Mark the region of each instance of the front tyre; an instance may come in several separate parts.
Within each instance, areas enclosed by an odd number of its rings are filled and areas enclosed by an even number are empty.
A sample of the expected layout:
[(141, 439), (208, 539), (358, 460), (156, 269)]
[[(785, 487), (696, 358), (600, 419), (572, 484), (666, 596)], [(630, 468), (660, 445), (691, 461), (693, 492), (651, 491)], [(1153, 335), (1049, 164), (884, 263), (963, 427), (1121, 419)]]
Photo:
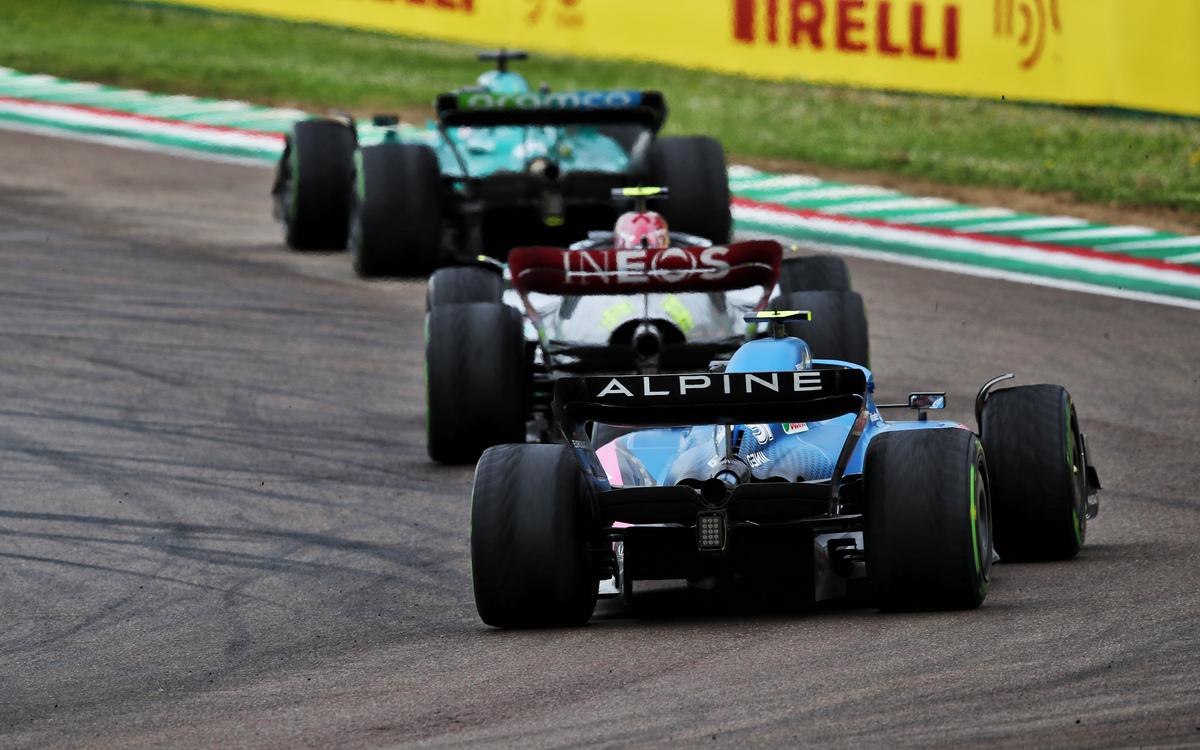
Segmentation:
[(909, 429), (876, 435), (869, 444), (864, 467), (865, 515), (864, 536), (868, 580), (879, 607), (886, 610), (967, 609), (978, 607), (986, 597), (992, 556), (991, 511), (983, 449), (975, 435), (965, 429)]
[(588, 555), (588, 513), (582, 473), (571, 448), (560, 445), (502, 445), (487, 449), (478, 462), (472, 493), (471, 524), (471, 559), (473, 590), (478, 613), (486, 624), (501, 628), (540, 628), (584, 625), (590, 617), (596, 604), (598, 579)]
[(983, 406), (980, 427), (992, 477), (997, 551), (1005, 561), (1063, 560), (1074, 557), (1083, 545), (1086, 534), (1086, 469), (1078, 420), (1069, 393), (1059, 385), (1030, 385), (991, 392)]
[(522, 317), (516, 309), (500, 303), (472, 303), (435, 306), (428, 312), (426, 336), (427, 425), (427, 448), (430, 458), (440, 463), (457, 464), (474, 462), (483, 450), (493, 445), (524, 442), (527, 412), (528, 378)]
[(440, 169), (436, 153), (426, 145), (386, 143), (362, 149), (351, 238), (354, 270), (362, 278), (399, 277), (419, 277), (427, 275), (438, 265), (443, 232), (440, 195)]

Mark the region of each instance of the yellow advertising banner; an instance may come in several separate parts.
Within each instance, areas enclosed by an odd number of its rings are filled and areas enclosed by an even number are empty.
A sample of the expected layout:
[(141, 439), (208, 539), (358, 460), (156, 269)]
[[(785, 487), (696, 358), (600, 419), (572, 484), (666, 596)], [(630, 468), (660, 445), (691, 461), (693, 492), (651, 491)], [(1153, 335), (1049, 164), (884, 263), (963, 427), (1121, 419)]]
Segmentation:
[(772, 79), (807, 81), (875, 88), (1138, 109), (1200, 116), (1200, 0), (171, 0), (179, 4), (370, 29), (467, 43), (606, 58), (637, 59)]

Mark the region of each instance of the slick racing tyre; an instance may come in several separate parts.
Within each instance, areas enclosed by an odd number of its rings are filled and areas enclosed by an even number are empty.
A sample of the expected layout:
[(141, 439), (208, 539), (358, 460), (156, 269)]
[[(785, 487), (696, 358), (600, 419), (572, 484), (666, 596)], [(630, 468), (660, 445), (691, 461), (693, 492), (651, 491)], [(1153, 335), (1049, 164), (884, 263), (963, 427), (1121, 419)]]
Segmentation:
[(809, 310), (812, 314), (812, 321), (799, 323), (789, 326), (789, 333), (805, 340), (809, 346), (815, 359), (831, 359), (845, 361), (869, 367), (869, 346), (868, 325), (862, 298), (856, 292), (840, 291), (813, 291), (794, 293), (777, 297), (769, 306), (774, 310)]
[(845, 260), (837, 256), (829, 255), (786, 257), (782, 263), (780, 276), (778, 284), (781, 296), (806, 291), (851, 291), (851, 285), (849, 272)]
[(483, 450), (493, 445), (525, 442), (528, 383), (522, 317), (516, 309), (499, 303), (472, 303), (435, 306), (428, 313), (426, 338), (427, 404), (427, 451), (434, 461), (451, 464), (474, 462)]
[(427, 309), (450, 304), (464, 304), (477, 302), (500, 303), (505, 286), (500, 271), (480, 266), (458, 266), (439, 269), (431, 275), (427, 289)]
[(995, 391), (988, 396), (981, 413), (981, 434), (990, 469), (997, 553), (1006, 561), (1062, 560), (1074, 557), (1082, 546), (1086, 533), (1086, 464), (1077, 416), (1068, 391), (1057, 385), (1030, 385)]
[(992, 556), (991, 516), (984, 453), (977, 437), (968, 430), (948, 428), (907, 430), (878, 434), (868, 445), (863, 474), (865, 498), (864, 540), (868, 581), (877, 604), (883, 610), (966, 609), (978, 607), (986, 597)]
[(475, 602), (482, 621), (498, 628), (540, 628), (584, 625), (590, 617), (596, 604), (598, 580), (588, 556), (588, 513), (582, 473), (571, 448), (561, 445), (503, 445), (487, 449), (476, 467), (471, 510), (471, 565)]
[(356, 136), (352, 127), (340, 121), (316, 119), (295, 123), (278, 166), (275, 186), (276, 214), (284, 223), (286, 244), (293, 250), (342, 250), (346, 249), (349, 230), (355, 169)]
[(669, 189), (668, 199), (656, 208), (663, 214), (672, 230), (700, 236), (719, 244), (729, 242), (732, 232), (732, 221), (727, 169), (722, 145), (714, 139), (702, 136), (659, 137), (653, 144), (650, 155), (650, 168), (653, 181)]
[(361, 175), (358, 181), (351, 241), (355, 271), (363, 278), (426, 276), (436, 267), (441, 248), (442, 226), (440, 199), (440, 171), (436, 154), (430, 147), (423, 145), (386, 143), (361, 149)]

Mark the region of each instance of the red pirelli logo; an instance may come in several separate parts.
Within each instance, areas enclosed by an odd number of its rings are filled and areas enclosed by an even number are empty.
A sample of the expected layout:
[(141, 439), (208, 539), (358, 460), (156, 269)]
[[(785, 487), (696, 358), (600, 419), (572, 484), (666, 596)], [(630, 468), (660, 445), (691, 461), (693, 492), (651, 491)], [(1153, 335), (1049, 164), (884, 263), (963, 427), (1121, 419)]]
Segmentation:
[(869, 12), (866, 0), (733, 0), (733, 36), (736, 41), (748, 44), (786, 45), (791, 47), (864, 54), (872, 51), (885, 56), (905, 56), (928, 59), (958, 60), (960, 52), (961, 15), (959, 6), (952, 3), (941, 8), (941, 25), (937, 27), (937, 10), (918, 0), (882, 0), (875, 5), (874, 12)]

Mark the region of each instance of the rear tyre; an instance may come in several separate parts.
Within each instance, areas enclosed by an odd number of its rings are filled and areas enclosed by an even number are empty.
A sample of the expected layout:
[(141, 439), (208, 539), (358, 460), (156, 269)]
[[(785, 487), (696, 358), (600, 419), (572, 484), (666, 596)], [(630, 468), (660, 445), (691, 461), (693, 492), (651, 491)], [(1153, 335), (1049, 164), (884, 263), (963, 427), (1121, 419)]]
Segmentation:
[(345, 250), (349, 231), (355, 170), (354, 156), (357, 145), (355, 131), (347, 124), (333, 120), (313, 119), (296, 123), (288, 138), (286, 147), (279, 163), (273, 192), (276, 202), (276, 215), (284, 223), (286, 244), (294, 251)]
[(960, 429), (923, 429), (882, 433), (870, 441), (864, 466), (865, 515), (864, 538), (868, 579), (877, 605), (884, 610), (967, 609), (978, 607), (986, 597), (992, 554), (992, 543), (987, 475), (982, 448), (974, 433)]
[(1069, 393), (1059, 385), (1033, 385), (1010, 388), (991, 393), (983, 406), (980, 429), (989, 464), (994, 505), (996, 549), (1005, 561), (1063, 560), (1074, 557), (1083, 545), (1086, 534), (1086, 469), (1078, 420)]
[(699, 136), (661, 137), (655, 141), (650, 154), (650, 167), (653, 181), (669, 189), (669, 197), (660, 209), (673, 230), (700, 236), (719, 244), (729, 242), (732, 232), (732, 220), (727, 169), (723, 149), (719, 142), (709, 137)]
[(452, 304), (463, 304), (480, 302), (497, 303), (501, 302), (504, 286), (502, 277), (498, 271), (478, 266), (458, 266), (439, 269), (431, 275), (427, 289), (427, 309)]
[(869, 367), (869, 344), (868, 325), (862, 297), (855, 292), (837, 291), (812, 291), (782, 295), (773, 300), (770, 306), (772, 310), (811, 310), (813, 320), (790, 327), (793, 333), (807, 342), (814, 358), (840, 360)]
[(782, 263), (779, 284), (780, 293), (784, 295), (807, 291), (851, 291), (851, 284), (849, 271), (844, 259), (831, 255), (817, 255), (786, 258)]
[(437, 266), (441, 249), (442, 223), (440, 200), (440, 170), (436, 154), (430, 147), (422, 145), (386, 143), (361, 149), (361, 176), (358, 182), (351, 241), (354, 270), (363, 278), (426, 276)]
[(486, 624), (501, 628), (540, 628), (584, 625), (590, 617), (596, 604), (598, 580), (588, 556), (588, 516), (582, 472), (571, 449), (561, 445), (502, 445), (487, 449), (477, 465), (472, 495), (471, 542), (472, 581), (478, 614)]
[(483, 450), (493, 445), (524, 442), (526, 421), (527, 372), (521, 314), (513, 308), (499, 303), (472, 303), (435, 306), (428, 313), (426, 339), (427, 411), (427, 448), (430, 458), (440, 463), (455, 464), (474, 462)]

